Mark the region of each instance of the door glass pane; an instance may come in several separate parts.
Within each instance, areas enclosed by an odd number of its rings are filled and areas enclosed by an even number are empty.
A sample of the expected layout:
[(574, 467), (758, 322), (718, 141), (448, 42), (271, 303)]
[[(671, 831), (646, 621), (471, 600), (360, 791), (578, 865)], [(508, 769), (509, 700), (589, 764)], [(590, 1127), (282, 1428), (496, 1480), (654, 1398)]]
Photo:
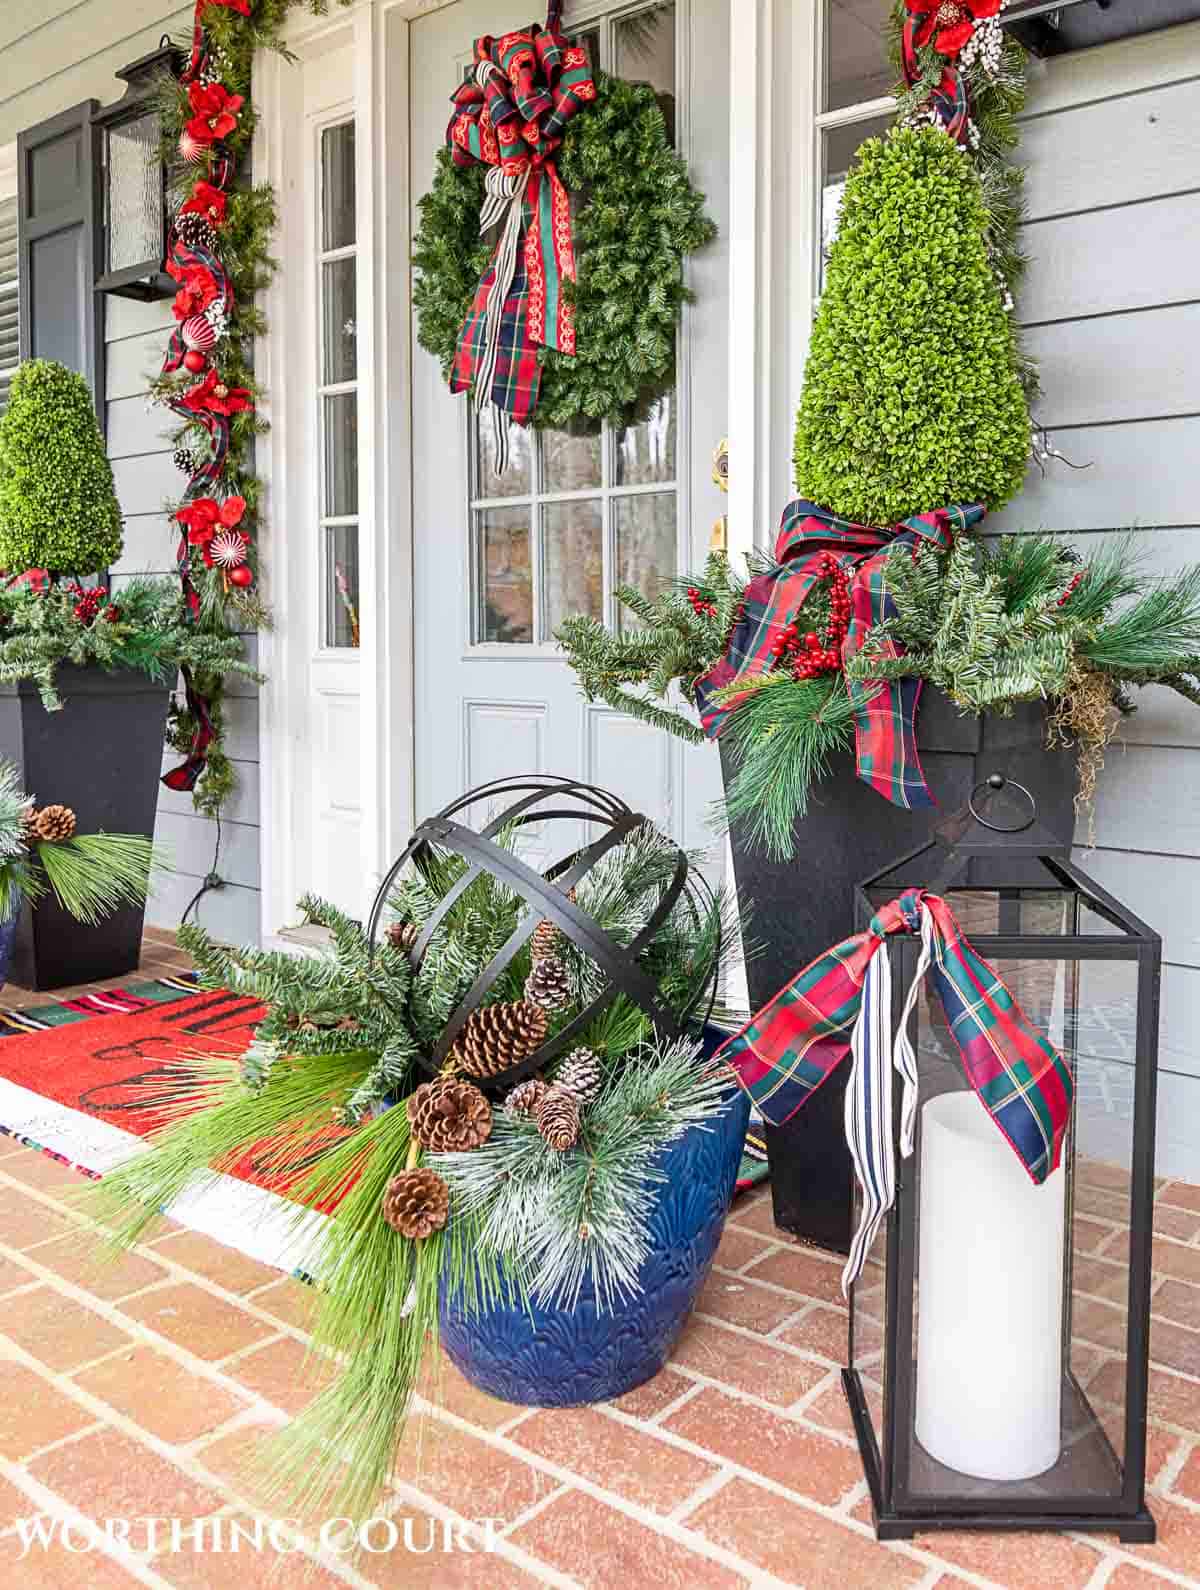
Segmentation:
[(543, 505), (541, 520), (542, 634), (549, 641), (559, 624), (569, 615), (581, 615), (599, 619), (603, 617), (603, 514), (600, 499)]
[(575, 435), (561, 431), (545, 430), (541, 434), (543, 490), (547, 492), (573, 491), (601, 486), (601, 437), (599, 433)]
[(672, 491), (613, 498), (613, 508), (616, 530), (616, 577), (619, 584), (631, 585), (652, 599), (676, 573), (676, 499)]
[(326, 251), (350, 245), (355, 241), (355, 130), (353, 121), (323, 130), (321, 145), (322, 171), (322, 248)]
[(325, 531), (327, 583), (325, 599), (325, 646), (338, 648), (359, 647), (359, 579), (358, 530), (356, 525), (329, 526)]
[(326, 385), (354, 380), (356, 375), (356, 269), (354, 256), (349, 256), (324, 264), (322, 268), (323, 326), (323, 356), (322, 379)]
[(830, 129), (822, 133), (821, 240), (820, 280), (823, 285), (825, 266), (836, 235), (841, 201), (847, 175), (858, 147), (869, 138), (882, 136), (892, 124), (893, 119), (889, 114), (844, 126)]
[(480, 642), (528, 643), (533, 641), (533, 594), (531, 557), (530, 512), (529, 508), (500, 508), (479, 511), (474, 515), (476, 530), (476, 640)]
[(357, 447), (357, 409), (356, 394), (352, 392), (324, 397), (324, 517), (339, 517), (356, 515), (358, 510)]
[(656, 401), (646, 419), (639, 424), (621, 429), (616, 436), (616, 485), (630, 485), (669, 481), (675, 478), (677, 404), (674, 392), (669, 392)]
[(529, 495), (531, 488), (531, 432), (529, 428), (510, 424), (508, 432), (509, 463), (502, 475), (495, 470), (496, 446), (491, 416), (480, 416), (472, 409), (471, 431), (475, 441), (473, 465), (475, 497), (487, 499)]
[(832, 0), (826, 12), (827, 34), (823, 109), (828, 111), (862, 103), (890, 94), (895, 86), (895, 73), (890, 63), (887, 36), (891, 8), (886, 0)]
[(675, 4), (671, 3), (655, 4), (619, 19), (614, 26), (614, 73), (628, 80), (646, 82), (657, 90), (671, 138), (675, 138)]

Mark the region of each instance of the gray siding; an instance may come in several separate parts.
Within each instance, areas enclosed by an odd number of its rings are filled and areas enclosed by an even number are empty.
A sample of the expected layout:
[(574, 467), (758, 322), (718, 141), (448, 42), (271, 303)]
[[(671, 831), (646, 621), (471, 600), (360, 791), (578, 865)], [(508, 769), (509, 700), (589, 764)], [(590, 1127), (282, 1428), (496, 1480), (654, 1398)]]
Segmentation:
[[(164, 30), (181, 40), (189, 37), (193, 7), (150, 0), (16, 0), (0, 7), (0, 147), (14, 139), (19, 131), (89, 97), (109, 103), (124, 91), (114, 71), (156, 46)], [(176, 540), (165, 512), (167, 502), (178, 498), (183, 478), (171, 463), (167, 413), (146, 407), (147, 380), (159, 367), (172, 319), (168, 303), (146, 305), (110, 297), (106, 314), (106, 386), (108, 445), (125, 520), (125, 552), (114, 570), (114, 585), (135, 572), (173, 573)], [(228, 744), (241, 784), (224, 820), (219, 870), (227, 887), (204, 897), (198, 919), (221, 937), (250, 942), (259, 937), (258, 701), (256, 688), (238, 682), (226, 707)], [(190, 797), (163, 790), (160, 795), (156, 835), (169, 850), (176, 869), (157, 889), (147, 919), (157, 926), (174, 927), (212, 864), (215, 825), (194, 815)], [(178, 759), (164, 756), (164, 768)], [(247, 637), (252, 656), (256, 640)]]
[[(1022, 152), (1029, 162), (1029, 219), (1023, 241), (1032, 263), (1019, 305), (1031, 348), (1040, 360), (1044, 392), (1037, 416), (1071, 460), (1091, 466), (1079, 473), (1052, 463), (1044, 480), (1032, 471), (1025, 491), (994, 523), (1009, 531), (1063, 530), (1075, 533), (1082, 547), (1129, 525), (1147, 532), (1147, 561), (1164, 572), (1200, 558), (1200, 165), (1200, 27), (1192, 24), (1041, 67), (1026, 118)], [(1079, 853), (1079, 862), (1163, 935), (1165, 952), (1160, 1079), (1159, 1170), (1200, 1178), (1200, 712), (1169, 691), (1142, 691), (1138, 712), (1108, 755), (1097, 804), (1096, 849)]]
[[(110, 297), (106, 318), (108, 448), (126, 520), (124, 554), (113, 570), (114, 589), (134, 573), (173, 574), (176, 538), (165, 511), (166, 502), (177, 498), (184, 480), (171, 461), (171, 413), (146, 404), (147, 379), (158, 370), (173, 322), (168, 301), (149, 305)], [(226, 744), (240, 785), (222, 820), (221, 852), (217, 870), (226, 881), (224, 889), (206, 894), (194, 914), (201, 923), (220, 937), (241, 942), (259, 941), (259, 755), (257, 686), (235, 679), (225, 703)], [(174, 868), (152, 897), (148, 920), (157, 926), (174, 927), (212, 865), (216, 836), (214, 823), (195, 814), (190, 796), (163, 789), (160, 795), (155, 837), (168, 849)], [(248, 656), (256, 656), (256, 637), (247, 636)], [(173, 752), (164, 756), (164, 769), (179, 761)]]

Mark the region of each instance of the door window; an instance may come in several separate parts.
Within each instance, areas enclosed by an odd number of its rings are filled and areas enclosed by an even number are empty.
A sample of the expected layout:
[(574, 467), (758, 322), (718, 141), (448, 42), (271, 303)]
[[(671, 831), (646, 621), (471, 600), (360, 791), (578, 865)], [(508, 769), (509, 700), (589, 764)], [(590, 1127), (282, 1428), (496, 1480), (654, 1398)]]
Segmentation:
[(869, 138), (883, 135), (894, 119), (894, 102), (890, 96), (896, 79), (886, 44), (891, 8), (888, 0), (826, 0), (820, 11), (822, 66), (820, 108), (817, 118), (820, 208), (820, 249), (818, 291), (823, 283), (825, 264), (837, 230), (838, 214), (847, 175), (858, 147)]
[(319, 153), (317, 264), (318, 364), (318, 426), (320, 467), (319, 539), (321, 564), (321, 644), (328, 649), (351, 648), (359, 646), (359, 586), (355, 131), (353, 119), (320, 129)]
[[(616, 583), (627, 583), (652, 596), (678, 569), (679, 399), (676, 390), (663, 394), (637, 424), (582, 434), (510, 426), (510, 464), (497, 476), (491, 423), (471, 415), (470, 520), (473, 581), (473, 644), (545, 645), (553, 642), (554, 629), (570, 614), (583, 614), (616, 625), (616, 605), (610, 593)], [(674, 137), (676, 132), (676, 5), (656, 3), (599, 20), (578, 35), (589, 51), (594, 65), (654, 86)]]

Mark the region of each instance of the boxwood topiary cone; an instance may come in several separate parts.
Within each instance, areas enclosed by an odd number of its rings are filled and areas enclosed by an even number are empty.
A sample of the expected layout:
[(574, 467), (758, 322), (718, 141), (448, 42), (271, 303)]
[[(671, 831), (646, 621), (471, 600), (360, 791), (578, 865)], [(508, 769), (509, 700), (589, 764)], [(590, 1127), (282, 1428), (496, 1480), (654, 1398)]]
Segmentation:
[(810, 348), (795, 435), (796, 482), (800, 495), (855, 521), (885, 526), (947, 504), (979, 501), (993, 511), (1009, 500), (1022, 485), (1029, 453), (1031, 424), (1020, 380), (1015, 340), (985, 245), (986, 214), (978, 180), (967, 155), (939, 128), (895, 129), (886, 138), (867, 140), (847, 181)]
[(13, 376), (8, 406), (0, 422), (0, 568), (12, 573), (40, 567), (53, 573), (92, 574), (106, 569), (121, 555), (122, 523), (111, 470), (94, 412), (90, 390), (82, 376), (53, 361), (27, 360)]

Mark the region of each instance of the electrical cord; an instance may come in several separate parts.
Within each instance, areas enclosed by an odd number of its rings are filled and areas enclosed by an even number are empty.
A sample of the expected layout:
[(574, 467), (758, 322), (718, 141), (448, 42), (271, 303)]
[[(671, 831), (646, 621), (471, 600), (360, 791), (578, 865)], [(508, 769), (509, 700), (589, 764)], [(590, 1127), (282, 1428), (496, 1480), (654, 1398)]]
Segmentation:
[(181, 917), (181, 925), (185, 923), (207, 893), (216, 891), (225, 887), (225, 881), (217, 872), (222, 842), (222, 825), (219, 811), (214, 819), (215, 825), (215, 844), (211, 866), (200, 887), (189, 902)]

